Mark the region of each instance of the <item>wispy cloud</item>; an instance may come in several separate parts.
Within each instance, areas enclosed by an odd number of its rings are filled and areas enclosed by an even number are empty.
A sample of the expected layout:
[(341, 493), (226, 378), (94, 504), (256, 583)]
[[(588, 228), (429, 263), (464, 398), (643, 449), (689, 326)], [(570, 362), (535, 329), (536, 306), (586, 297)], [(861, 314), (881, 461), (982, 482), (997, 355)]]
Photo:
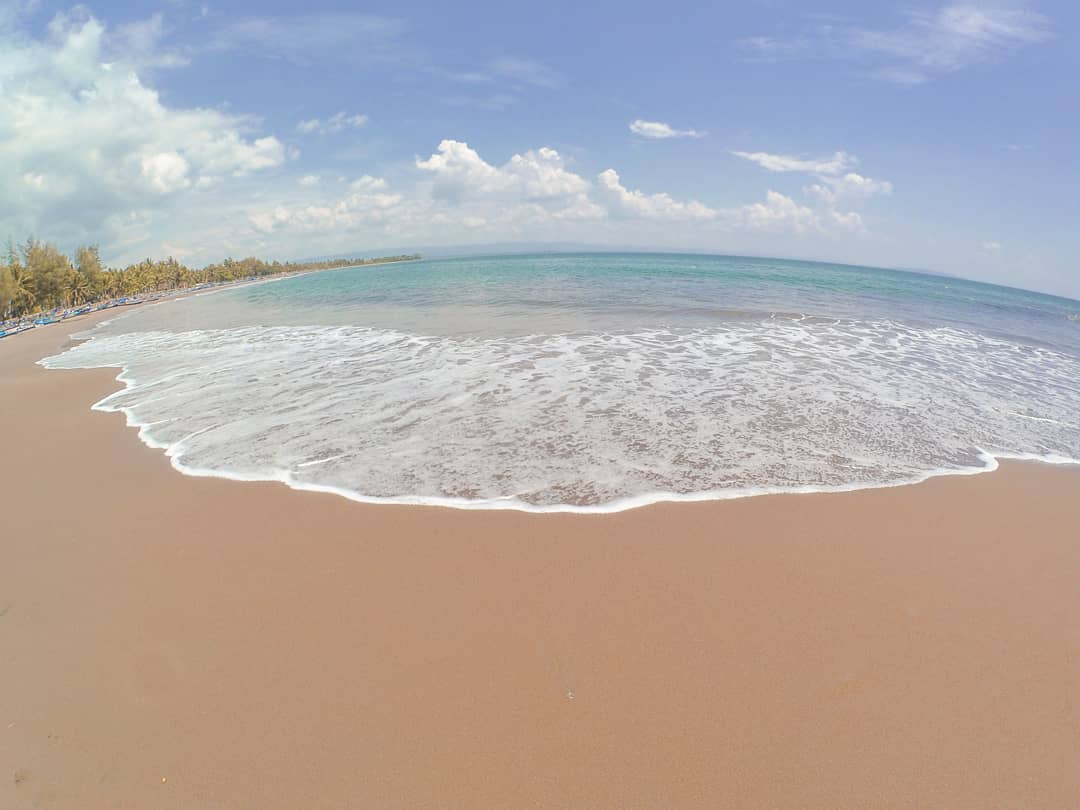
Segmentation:
[(704, 133), (693, 129), (677, 129), (666, 123), (662, 122), (637, 119), (629, 124), (629, 128), (632, 133), (641, 137), (651, 139), (694, 138), (703, 138)]
[(190, 64), (189, 54), (164, 42), (166, 30), (162, 13), (157, 13), (148, 18), (130, 22), (119, 27), (109, 39), (108, 45), (111, 52), (110, 58), (121, 55), (127, 60), (137, 63), (141, 68), (170, 67), (181, 67)]
[(514, 80), (529, 85), (552, 89), (561, 85), (563, 80), (560, 74), (545, 64), (530, 59), (514, 57), (506, 57), (494, 60), (487, 66), (490, 72), (498, 76)]
[(504, 110), (520, 102), (521, 98), (517, 95), (512, 93), (496, 92), (485, 95), (454, 95), (443, 98), (442, 102), (448, 106), (492, 110)]
[(504, 110), (522, 101), (529, 88), (554, 89), (562, 84), (562, 76), (552, 68), (534, 60), (514, 57), (505, 57), (485, 63), (477, 69), (455, 70), (434, 66), (424, 69), (430, 74), (459, 85), (472, 86), (472, 91), (451, 93), (443, 98), (442, 102), (450, 106), (492, 110)]
[(563, 83), (563, 76), (552, 68), (538, 61), (517, 57), (504, 57), (483, 63), (480, 67), (451, 69), (439, 66), (430, 66), (423, 69), (429, 74), (454, 83), (469, 85), (483, 85), (497, 83), (513, 83), (551, 89), (558, 87)]
[(747, 56), (755, 60), (778, 61), (801, 59), (826, 59), (859, 61), (874, 78), (902, 85), (921, 84), (938, 75), (957, 71), (998, 58), (1007, 53), (1048, 39), (1053, 35), (1049, 18), (1038, 12), (1021, 7), (989, 6), (972, 3), (946, 4), (935, 11), (909, 11), (899, 25), (889, 28), (873, 28), (850, 24), (819, 24), (791, 38), (760, 36), (744, 39), (739, 43)]
[(490, 73), (480, 70), (457, 70), (440, 67), (430, 67), (426, 69), (428, 73), (451, 82), (473, 85), (490, 83), (494, 81), (494, 77)]
[(316, 118), (300, 121), (297, 125), (297, 130), (303, 134), (336, 134), (348, 128), (359, 128), (367, 125), (369, 118), (364, 114), (347, 115), (344, 111), (340, 111), (327, 119), (323, 120)]
[(806, 159), (787, 155), (762, 152), (733, 151), (732, 154), (755, 163), (765, 169), (775, 172), (802, 172), (829, 175), (840, 174), (858, 163), (855, 157), (843, 151), (838, 151), (827, 157)]
[(321, 12), (303, 15), (250, 17), (231, 20), (211, 33), (206, 47), (215, 50), (254, 49), (259, 55), (280, 58), (299, 64), (307, 64), (329, 57), (355, 63), (377, 64), (402, 62), (414, 55), (402, 40), (409, 27), (403, 19), (352, 12)]

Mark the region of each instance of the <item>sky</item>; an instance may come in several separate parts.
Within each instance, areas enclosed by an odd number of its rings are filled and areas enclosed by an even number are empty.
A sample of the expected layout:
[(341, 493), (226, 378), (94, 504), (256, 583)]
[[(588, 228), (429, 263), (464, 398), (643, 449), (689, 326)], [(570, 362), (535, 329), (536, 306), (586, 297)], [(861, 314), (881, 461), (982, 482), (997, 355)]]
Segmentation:
[(749, 0), (742, 2), (437, 2), (306, 3), (163, 0), (137, 3), (0, 0), (0, 239), (36, 236), (68, 249), (94, 242), (111, 265), (170, 254), (192, 265), (247, 255), (282, 259), (348, 253), (364, 255), (453, 245), (575, 243), (615, 249), (651, 248), (776, 256), (924, 269), (1080, 298), (1080, 4), (1058, 0), (980, 2)]

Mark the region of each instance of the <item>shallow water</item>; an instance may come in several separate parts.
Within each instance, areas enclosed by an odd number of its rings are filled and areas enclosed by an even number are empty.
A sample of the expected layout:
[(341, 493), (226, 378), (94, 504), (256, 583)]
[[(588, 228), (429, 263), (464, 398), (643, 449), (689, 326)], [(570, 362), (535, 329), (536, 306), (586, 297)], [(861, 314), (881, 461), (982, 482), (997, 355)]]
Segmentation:
[(135, 311), (91, 332), (92, 339), (44, 362), (50, 368), (117, 366), (127, 387), (96, 407), (124, 411), (147, 443), (165, 448), (181, 471), (248, 479), (273, 479), (365, 500), (541, 510), (610, 511), (664, 499), (706, 499), (781, 490), (802, 491), (897, 484), (944, 472), (977, 472), (1005, 456), (1064, 461), (1080, 457), (1080, 302), (938, 276), (804, 262), (708, 256), (598, 254), (457, 259), (330, 271), (218, 292)]

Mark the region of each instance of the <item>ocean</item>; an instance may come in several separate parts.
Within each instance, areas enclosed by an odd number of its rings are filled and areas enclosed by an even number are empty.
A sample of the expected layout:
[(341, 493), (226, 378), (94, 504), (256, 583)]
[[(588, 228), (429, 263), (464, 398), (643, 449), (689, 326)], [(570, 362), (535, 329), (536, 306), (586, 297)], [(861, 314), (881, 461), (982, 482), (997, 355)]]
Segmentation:
[(292, 487), (335, 492), (360, 501), (545, 511), (611, 512), (660, 501), (721, 499), (766, 493), (844, 490), (917, 482), (933, 475), (987, 472), (1005, 457), (1077, 464), (1080, 459), (1080, 302), (950, 277), (824, 263), (726, 256), (612, 253), (472, 257), (340, 269), (231, 288), (132, 310), (84, 334), (90, 339), (42, 362), (48, 369), (118, 367), (124, 388), (93, 407), (124, 413), (147, 445), (165, 450), (175, 467), (186, 474), (284, 482)]

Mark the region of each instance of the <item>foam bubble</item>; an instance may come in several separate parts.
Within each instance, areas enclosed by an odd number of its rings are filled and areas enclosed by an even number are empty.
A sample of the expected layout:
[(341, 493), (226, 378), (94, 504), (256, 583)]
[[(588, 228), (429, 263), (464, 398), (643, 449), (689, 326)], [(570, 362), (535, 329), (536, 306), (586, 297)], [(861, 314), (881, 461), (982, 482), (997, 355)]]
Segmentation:
[(336, 492), (361, 500), (538, 510), (611, 511), (657, 500), (699, 500), (776, 491), (811, 491), (904, 483), (944, 471), (982, 471), (1001, 455), (1068, 460), (1080, 458), (1080, 359), (1046, 349), (1022, 346), (954, 329), (918, 329), (894, 323), (775, 318), (700, 329), (661, 329), (487, 338), (436, 337), (357, 327), (275, 327), (101, 335), (42, 362), (49, 368), (119, 366), (125, 387), (94, 407), (124, 412), (148, 445), (165, 449), (178, 470), (250, 480), (280, 480), (294, 487)]

